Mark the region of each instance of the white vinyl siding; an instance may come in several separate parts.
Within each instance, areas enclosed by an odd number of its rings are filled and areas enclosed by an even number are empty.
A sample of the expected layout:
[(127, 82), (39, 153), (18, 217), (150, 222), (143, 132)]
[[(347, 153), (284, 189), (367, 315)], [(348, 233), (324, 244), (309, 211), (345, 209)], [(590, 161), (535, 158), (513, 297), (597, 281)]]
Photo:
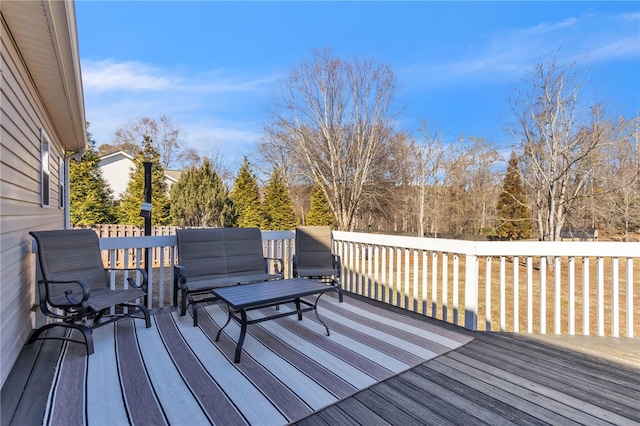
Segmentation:
[(135, 168), (135, 164), (133, 160), (127, 156), (119, 153), (115, 153), (100, 160), (99, 166), (102, 172), (102, 176), (106, 181), (113, 192), (114, 199), (120, 199), (127, 188), (130, 178), (132, 172)]
[(3, 384), (20, 352), (34, 324), (35, 318), (31, 308), (35, 302), (35, 258), (31, 255), (32, 239), (28, 234), (29, 230), (64, 228), (64, 209), (41, 208), (41, 136), (40, 129), (44, 129), (51, 141), (49, 149), (50, 161), (50, 203), (55, 206), (59, 203), (58, 184), (58, 160), (63, 156), (64, 152), (35, 87), (2, 18), (0, 25), (0, 65), (2, 69), (0, 87), (0, 254), (0, 322), (2, 330), (0, 345), (0, 379)]
[[(101, 157), (99, 163), (99, 167), (103, 177), (111, 189), (115, 200), (121, 199), (128, 186), (132, 173), (135, 169), (135, 165), (134, 158), (123, 152), (117, 152)], [(167, 187), (168, 194), (170, 190), (177, 179), (165, 173), (165, 180)]]

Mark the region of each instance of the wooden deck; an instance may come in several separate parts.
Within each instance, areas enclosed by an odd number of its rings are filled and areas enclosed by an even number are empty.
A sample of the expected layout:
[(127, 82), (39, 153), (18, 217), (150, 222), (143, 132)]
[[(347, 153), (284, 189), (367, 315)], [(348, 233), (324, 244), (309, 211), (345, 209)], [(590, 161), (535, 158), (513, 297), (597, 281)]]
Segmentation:
[(301, 426), (318, 425), (358, 425), (362, 424), (421, 425), (542, 425), (640, 425), (640, 340), (605, 338), (606, 342), (599, 342), (602, 338), (593, 337), (581, 340), (581, 350), (591, 351), (591, 340), (596, 347), (613, 345), (612, 340), (624, 340), (624, 348), (616, 347), (619, 357), (615, 360), (565, 349), (540, 337), (535, 338), (514, 334), (474, 333), (475, 339), (463, 347), (426, 362), (314, 414), (296, 424)]
[[(256, 425), (285, 424), (291, 421), (299, 425), (352, 425), (543, 424), (631, 425), (640, 423), (640, 339), (561, 336), (535, 336), (495, 333), (472, 332), (441, 322), (392, 308), (382, 309), (357, 300), (347, 305), (323, 304), (323, 320), (334, 316), (336, 321), (330, 322), (331, 338), (326, 340), (309, 314), (301, 323), (268, 322), (256, 325), (240, 364), (232, 364), (235, 329), (215, 345), (208, 337), (224, 320), (224, 311), (211, 307), (198, 328), (192, 328), (189, 318), (181, 318), (170, 312), (157, 313), (154, 318), (160, 336), (157, 343), (142, 330), (122, 324), (113, 333), (96, 336), (96, 343), (118, 348), (140, 347), (140, 355), (115, 356), (120, 380), (145, 369), (153, 386), (136, 388), (136, 398), (120, 396), (128, 405), (126, 415), (120, 420), (113, 414), (97, 417), (90, 414), (93, 403), (108, 396), (92, 397), (90, 386), (84, 389), (82, 375), (91, 376), (91, 368), (105, 369), (101, 375), (108, 376), (108, 350), (97, 348), (89, 363), (81, 345), (48, 340), (27, 346), (2, 389), (0, 418), (2, 425), (70, 424), (231, 424), (230, 420), (213, 420), (206, 407), (211, 397), (194, 404), (187, 386), (176, 383), (202, 380), (195, 370), (168, 371), (199, 350), (203, 351), (196, 363), (206, 369), (212, 350), (220, 358), (214, 368), (200, 374), (211, 378), (210, 382), (197, 382), (214, 392), (214, 383), (220, 384), (220, 398), (227, 397), (231, 403), (221, 419), (240, 413), (235, 420)], [(50, 416), (52, 395), (56, 394), (61, 408), (68, 408), (65, 395), (79, 392), (72, 390), (75, 382), (88, 404), (78, 418)], [(254, 383), (265, 380), (265, 374), (273, 375), (283, 385), (277, 396), (269, 395), (274, 385), (263, 386), (256, 395), (246, 385), (225, 388), (224, 377)], [(267, 417), (260, 404), (264, 395), (273, 402), (282, 397), (283, 404), (299, 401), (297, 408), (278, 407), (281, 417)], [(257, 341), (287, 343), (282, 333), (299, 335), (309, 346), (306, 354), (273, 344)], [(170, 396), (175, 406), (140, 404), (140, 394), (147, 389), (152, 400), (162, 401), (162, 392)], [(303, 370), (308, 375), (319, 374), (298, 390), (286, 381), (303, 380), (296, 375)], [(203, 414), (199, 423), (186, 415), (184, 407), (200, 407)], [(263, 358), (264, 346), (281, 357), (292, 370), (271, 359), (273, 355)], [(327, 353), (341, 361), (320, 367), (314, 357), (328, 357)], [(261, 418), (241, 413), (246, 399)], [(394, 339), (405, 339), (408, 350), (390, 347)], [(127, 368), (146, 358), (153, 360), (127, 373)], [(327, 406), (326, 399), (313, 402), (323, 392), (336, 401)], [(185, 347), (181, 335), (197, 342)], [(305, 397), (305, 390), (317, 385), (322, 392), (315, 390)], [(171, 417), (171, 410), (185, 413), (185, 417)]]

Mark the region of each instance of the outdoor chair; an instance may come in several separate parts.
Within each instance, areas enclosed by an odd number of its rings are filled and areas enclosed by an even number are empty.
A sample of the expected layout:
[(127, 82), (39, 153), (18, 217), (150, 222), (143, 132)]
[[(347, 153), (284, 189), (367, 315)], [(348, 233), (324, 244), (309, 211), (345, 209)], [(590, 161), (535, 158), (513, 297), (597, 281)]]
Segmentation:
[[(138, 268), (104, 268), (97, 234), (91, 229), (35, 231), (29, 232), (37, 242), (38, 260), (42, 276), (38, 283), (39, 306), (43, 314), (56, 320), (33, 331), (27, 342), (29, 344), (41, 339), (59, 339), (86, 344), (88, 356), (94, 352), (92, 329), (102, 326), (126, 317), (143, 318), (148, 329), (151, 325), (148, 310), (144, 304), (147, 300), (147, 275), (145, 270)], [(110, 289), (109, 274), (111, 270), (134, 271), (127, 279), (130, 288)], [(85, 341), (74, 340), (72, 331), (63, 337), (51, 336), (41, 336), (45, 331), (58, 326), (80, 331)], [(143, 304), (131, 303), (136, 299), (143, 299)], [(140, 273), (141, 282), (136, 285), (136, 277)]]
[(329, 226), (300, 226), (296, 227), (295, 244), (295, 253), (293, 256), (293, 277), (317, 279), (338, 287), (339, 299), (342, 303), (343, 297), (340, 282), (341, 260), (340, 256), (333, 254), (332, 251), (333, 243), (331, 230)]

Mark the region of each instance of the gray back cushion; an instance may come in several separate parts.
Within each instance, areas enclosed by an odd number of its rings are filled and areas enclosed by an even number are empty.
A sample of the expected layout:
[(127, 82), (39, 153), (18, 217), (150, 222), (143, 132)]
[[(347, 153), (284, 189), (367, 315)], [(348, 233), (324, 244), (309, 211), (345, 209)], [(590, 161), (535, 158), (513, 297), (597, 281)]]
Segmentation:
[[(104, 268), (97, 234), (92, 229), (77, 229), (71, 230), (35, 231), (30, 232), (38, 244), (38, 256), (44, 280), (61, 281), (70, 281), (75, 280), (84, 281), (89, 287), (90, 291), (108, 288), (108, 275)], [(72, 290), (73, 294), (80, 298), (82, 293), (78, 285), (54, 285), (48, 296), (51, 301), (57, 304), (66, 304), (65, 291)]]
[(226, 273), (232, 275), (240, 273), (255, 272), (265, 272), (265, 267), (261, 231), (257, 228), (229, 228), (225, 230), (226, 269)]
[(178, 244), (178, 255), (179, 263), (186, 268), (187, 279), (203, 276), (214, 276), (235, 275), (250, 272), (260, 272), (264, 273), (265, 269), (261, 233), (258, 228), (206, 228), (202, 229), (176, 229)]
[(187, 273), (187, 278), (206, 275), (225, 274), (226, 268), (223, 228), (208, 228), (206, 229), (177, 229), (176, 232), (178, 244), (178, 260), (180, 265), (186, 267)]
[(295, 248), (296, 260), (298, 268), (332, 268), (332, 241), (331, 230), (329, 226), (301, 226), (296, 227)]

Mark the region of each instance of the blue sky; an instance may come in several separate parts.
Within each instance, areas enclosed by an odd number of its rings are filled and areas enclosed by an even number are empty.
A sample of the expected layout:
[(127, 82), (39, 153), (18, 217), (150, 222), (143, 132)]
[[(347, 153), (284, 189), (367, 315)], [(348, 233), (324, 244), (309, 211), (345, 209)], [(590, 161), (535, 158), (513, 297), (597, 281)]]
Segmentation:
[(460, 135), (480, 137), (508, 147), (511, 143), (507, 129), (511, 121), (509, 99), (517, 89), (526, 89), (524, 82), (535, 64), (549, 62), (557, 51), (562, 62), (577, 61), (585, 84), (585, 100), (598, 99), (606, 103), (609, 114), (630, 117), (640, 114), (640, 1), (612, 2), (480, 2), (344, 2), (94, 1), (76, 0), (76, 9), (87, 119), (91, 123), (90, 130), (98, 144), (112, 143), (114, 130), (145, 116), (155, 118), (167, 114), (184, 133), (183, 145), (203, 151), (218, 150), (232, 170), (236, 170), (245, 154), (249, 156), (262, 136), (262, 127), (272, 94), (294, 66), (312, 59), (313, 50), (328, 47), (342, 59), (360, 58), (391, 66), (401, 87), (396, 104), (404, 109), (397, 126), (415, 135), (423, 120), (454, 142)]

